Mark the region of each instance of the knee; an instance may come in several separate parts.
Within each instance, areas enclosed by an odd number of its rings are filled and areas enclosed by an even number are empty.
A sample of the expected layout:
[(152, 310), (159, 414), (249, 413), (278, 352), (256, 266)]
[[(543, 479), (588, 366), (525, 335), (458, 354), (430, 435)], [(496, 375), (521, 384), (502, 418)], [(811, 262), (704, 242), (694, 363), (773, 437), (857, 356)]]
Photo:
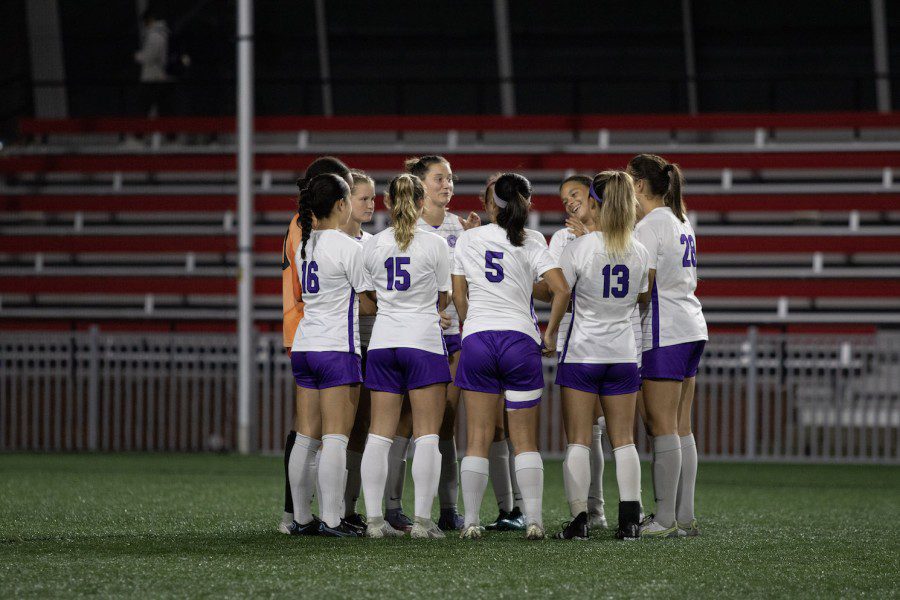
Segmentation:
[(465, 454), (482, 457), (487, 457), (489, 448), (493, 440), (493, 429), (489, 427), (479, 427), (475, 428), (469, 427), (467, 431), (467, 450)]
[(614, 429), (608, 429), (607, 432), (610, 444), (612, 448), (617, 448), (623, 446), (629, 445), (634, 443), (633, 435), (630, 430)]

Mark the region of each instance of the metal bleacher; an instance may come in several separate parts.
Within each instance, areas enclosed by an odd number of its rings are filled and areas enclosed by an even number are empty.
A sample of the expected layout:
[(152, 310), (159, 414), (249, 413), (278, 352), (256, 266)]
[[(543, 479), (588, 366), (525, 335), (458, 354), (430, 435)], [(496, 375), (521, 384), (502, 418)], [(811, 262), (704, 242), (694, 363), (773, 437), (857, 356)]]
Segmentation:
[[(532, 226), (549, 237), (564, 221), (556, 185), (565, 174), (623, 167), (636, 152), (656, 152), (683, 166), (687, 179), (687, 203), (698, 234), (701, 282), (698, 291), (711, 324), (725, 328), (754, 324), (784, 328), (830, 325), (873, 327), (900, 323), (900, 187), (893, 181), (900, 164), (900, 117), (892, 114), (838, 113), (830, 114), (767, 115), (520, 117), (411, 117), (259, 118), (256, 122), (256, 262), (257, 318), (262, 328), (280, 328), (280, 257), (282, 236), (294, 206), (295, 179), (316, 155), (333, 154), (373, 175), (381, 185), (401, 168), (404, 157), (435, 152), (448, 157), (459, 180), (452, 208), (461, 213), (480, 208), (477, 196), (488, 173), (511, 170), (522, 172), (535, 184)], [(172, 119), (24, 120), (18, 141), (0, 151), (0, 327), (23, 327), (32, 322), (70, 328), (93, 322), (149, 329), (184, 330), (229, 329), (236, 312), (236, 182), (232, 119)], [(372, 230), (386, 224), (383, 210), (373, 220)]]

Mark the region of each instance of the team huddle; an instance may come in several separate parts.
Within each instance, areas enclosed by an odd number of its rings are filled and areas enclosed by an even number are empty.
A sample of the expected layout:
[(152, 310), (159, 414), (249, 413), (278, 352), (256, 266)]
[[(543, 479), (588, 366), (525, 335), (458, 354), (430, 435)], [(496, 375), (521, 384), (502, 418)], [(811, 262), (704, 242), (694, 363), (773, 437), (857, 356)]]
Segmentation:
[[(539, 405), (545, 389), (543, 361), (555, 357), (568, 445), (563, 466), (565, 491), (572, 518), (554, 537), (585, 540), (593, 527), (606, 527), (602, 482), (604, 460), (601, 439), (606, 435), (614, 456), (619, 495), (618, 539), (700, 535), (693, 508), (698, 456), (690, 424), (695, 378), (708, 334), (697, 297), (696, 238), (685, 213), (680, 169), (657, 155), (641, 154), (630, 160), (625, 170), (565, 178), (559, 190), (568, 219), (548, 244), (541, 233), (525, 228), (531, 203), (532, 185), (522, 174), (504, 173), (489, 178), (482, 198), (486, 225), (474, 211), (464, 220), (448, 211), (454, 182), (450, 162), (437, 155), (410, 159), (384, 192), (391, 225), (374, 236), (362, 230), (375, 211), (375, 182), (332, 156), (316, 159), (299, 181), (298, 209), (285, 237), (283, 251), (284, 336), (297, 386), (295, 422), (285, 445), (285, 506), (280, 531), (296, 535), (441, 538), (456, 530), (463, 539), (480, 539), (486, 530), (524, 531), (526, 539), (543, 539), (543, 464), (537, 443)], [(655, 512), (645, 516), (640, 500), (642, 474), (633, 436), (637, 409), (652, 441)], [(409, 443), (413, 442), (414, 515), (411, 520), (401, 509)], [(489, 479), (500, 507), (497, 519), (483, 527), (479, 512)], [(461, 396), (466, 408), (466, 456), (457, 464), (455, 425)], [(549, 322), (542, 333), (534, 308), (534, 298), (550, 303)], [(435, 495), (441, 504), (438, 522), (431, 520)], [(365, 518), (356, 511), (360, 490), (364, 494)], [(312, 498), (317, 497), (320, 515), (312, 515)], [(464, 511), (456, 506), (461, 486)]]

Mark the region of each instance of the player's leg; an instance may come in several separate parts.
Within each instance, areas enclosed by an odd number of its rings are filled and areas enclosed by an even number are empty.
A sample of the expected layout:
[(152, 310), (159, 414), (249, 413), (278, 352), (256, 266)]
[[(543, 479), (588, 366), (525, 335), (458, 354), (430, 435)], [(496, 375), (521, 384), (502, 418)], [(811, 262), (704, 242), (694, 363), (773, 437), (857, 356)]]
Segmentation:
[(590, 527), (607, 528), (603, 492), (603, 476), (605, 465), (605, 459), (602, 444), (602, 440), (606, 427), (604, 414), (599, 399), (597, 399), (594, 408), (590, 459), (591, 459), (590, 485), (588, 499), (588, 517)]
[(408, 394), (404, 394), (399, 421), (392, 439), (392, 443), (389, 454), (388, 475), (384, 496), (384, 502), (386, 509), (386, 520), (396, 529), (409, 532), (413, 524), (411, 519), (403, 513), (402, 501), (407, 471), (407, 457), (412, 434), (412, 415), (410, 402)]
[[(366, 442), (369, 426), (371, 397), (369, 389), (361, 385), (358, 389), (357, 411), (349, 438), (347, 457), (347, 484), (345, 489), (343, 517), (347, 523), (363, 531), (367, 528), (365, 520), (357, 511), (357, 502), (360, 494), (361, 484), (361, 461)], [(363, 354), (363, 372), (365, 372), (365, 348)]]
[(437, 383), (409, 391), (412, 407), (415, 444), (412, 471), (415, 493), (415, 523), (410, 533), (411, 537), (420, 538), (443, 538), (444, 536), (437, 524), (432, 521), (432, 508), (438, 489), (442, 465), (438, 434), (445, 412), (447, 383)]
[(318, 389), (298, 387), (296, 398), (295, 426), (296, 432), (294, 446), (290, 455), (288, 468), (291, 486), (294, 518), (291, 528), (291, 533), (297, 535), (317, 535), (319, 528), (319, 520), (311, 513), (311, 501), (317, 486), (315, 467), (316, 461), (316, 454), (321, 444), (321, 419)]
[(654, 518), (642, 528), (642, 535), (653, 536), (668, 536), (675, 533), (675, 504), (681, 468), (681, 442), (677, 430), (677, 410), (681, 395), (682, 381), (646, 378), (642, 388), (648, 428), (653, 438), (653, 477), (656, 502), (656, 512)]
[(356, 411), (354, 387), (358, 387), (359, 383), (351, 385), (339, 385), (322, 389), (319, 393), (322, 418), (322, 448), (319, 461), (318, 478), (320, 493), (320, 508), (323, 525), (320, 534), (339, 537), (354, 537), (358, 535), (357, 531), (343, 523), (341, 512), (346, 481), (346, 467), (347, 447)]
[(498, 403), (494, 438), (489, 451), (489, 466), (490, 478), (494, 493), (497, 500), (499, 513), (495, 521), (486, 526), (486, 530), (503, 530), (513, 508), (513, 493), (510, 466), (509, 447), (505, 428), (504, 409), (502, 404)]
[[(450, 382), (447, 389), (447, 400), (440, 431), (441, 473), (438, 491), (441, 508), (441, 512), (438, 525), (444, 530), (457, 530), (461, 528), (463, 520), (458, 514), (457, 507), (459, 491), (459, 477), (457, 451), (455, 435), (458, 407), (460, 399), (460, 388)], [(459, 351), (448, 353), (451, 377), (455, 378), (460, 355)]]
[(573, 519), (555, 537), (559, 539), (587, 539), (589, 535), (588, 511), (589, 493), (592, 478), (591, 451), (595, 406), (597, 399), (597, 393), (560, 385), (565, 431), (568, 442), (563, 467), (563, 474), (565, 493)]
[(393, 443), (392, 439), (397, 427), (403, 400), (400, 394), (373, 390), (371, 394), (371, 409), (370, 426), (362, 461), (362, 482), (368, 523), (366, 532), (368, 537), (380, 537), (403, 535), (385, 521), (382, 510), (382, 503), (389, 467), (389, 454)]
[(698, 463), (698, 456), (695, 438), (692, 431), (691, 420), (692, 409), (696, 380), (694, 376), (684, 379), (678, 411), (678, 433), (681, 443), (682, 462), (676, 502), (676, 517), (679, 535), (686, 535), (695, 536), (700, 534), (699, 526), (694, 513), (694, 500)]
[(539, 412), (539, 406), (535, 405), (524, 408), (511, 408), (511, 401), (521, 404), (527, 404), (523, 397), (508, 390), (505, 395), (508, 412), (509, 435), (516, 450), (515, 464), (516, 476), (522, 495), (523, 500), (527, 539), (543, 539), (544, 535), (542, 515), (543, 480), (544, 480), (543, 463), (537, 447), (537, 432)]
[(640, 503), (640, 484), (641, 478), (640, 463), (633, 437), (633, 431), (636, 406), (636, 393), (627, 393), (614, 395), (602, 395), (601, 400), (607, 420), (607, 430), (616, 466), (616, 475), (619, 491), (619, 525), (616, 537), (620, 539), (633, 539), (639, 537)]
[(290, 457), (293, 451), (297, 433), (296, 429), (296, 425), (292, 423), (292, 428), (286, 437), (284, 451), (284, 456), (283, 460), (285, 484), (284, 509), (282, 519), (278, 526), (278, 531), (286, 534), (290, 534), (290, 526), (294, 519), (293, 510), (293, 501), (290, 480), (290, 473), (289, 469)]
[[(504, 529), (520, 531), (525, 530), (525, 520), (523, 510), (523, 504), (521, 491), (519, 487), (515, 472), (515, 449), (507, 432), (507, 440), (509, 463), (509, 471), (513, 494), (513, 508), (505, 524)], [(502, 405), (503, 418), (505, 425), (505, 431), (508, 431), (508, 420), (506, 408)]]
[(489, 463), (488, 456), (495, 429), (496, 411), (499, 395), (492, 392), (481, 392), (466, 390), (465, 395), (467, 422), (467, 452), (462, 461), (460, 470), (465, 516), (462, 537), (471, 538), (481, 537), (480, 510), (489, 477)]

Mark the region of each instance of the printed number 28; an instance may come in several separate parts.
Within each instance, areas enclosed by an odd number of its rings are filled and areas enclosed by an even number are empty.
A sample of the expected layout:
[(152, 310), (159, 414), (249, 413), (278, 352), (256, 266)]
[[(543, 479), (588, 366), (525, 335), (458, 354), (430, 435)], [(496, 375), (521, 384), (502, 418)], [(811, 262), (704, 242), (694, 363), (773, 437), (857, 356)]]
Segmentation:
[(683, 267), (697, 267), (696, 256), (696, 248), (693, 236), (682, 234), (680, 238), (681, 244), (685, 246), (682, 264), (683, 264)]
[(487, 280), (491, 282), (501, 282), (504, 278), (504, 271), (502, 265), (497, 262), (505, 257), (503, 252), (489, 250), (485, 252), (485, 275)]
[(387, 270), (387, 290), (391, 290), (406, 291), (410, 286), (410, 273), (402, 268), (410, 263), (410, 257), (391, 257), (386, 260), (384, 264)]
[(318, 276), (317, 275), (318, 266), (316, 261), (303, 261), (301, 269), (301, 284), (303, 293), (316, 294), (320, 289)]

